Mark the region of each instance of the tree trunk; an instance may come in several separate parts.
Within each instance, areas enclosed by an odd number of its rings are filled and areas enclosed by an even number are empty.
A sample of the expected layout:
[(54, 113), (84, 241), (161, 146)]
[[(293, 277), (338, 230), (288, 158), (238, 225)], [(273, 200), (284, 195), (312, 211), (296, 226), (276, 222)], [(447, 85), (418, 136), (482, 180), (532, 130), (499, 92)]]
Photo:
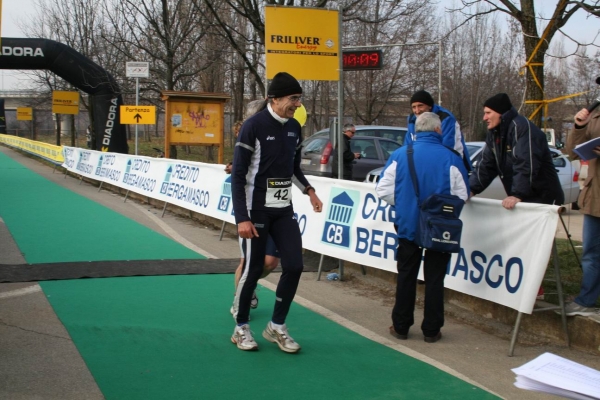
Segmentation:
[(76, 141), (76, 137), (77, 131), (76, 133), (75, 119), (75, 115), (70, 115), (70, 123), (71, 143), (71, 147), (77, 147)]
[[(535, 13), (533, 0), (522, 1), (522, 13), (519, 19), (523, 32), (526, 57), (526, 61), (530, 61), (531, 64), (541, 64), (539, 65), (534, 65), (526, 70), (526, 94), (525, 99), (531, 101), (540, 101), (544, 99), (544, 69), (543, 64), (544, 60), (544, 56), (548, 48), (548, 41), (550, 38), (542, 43), (535, 53), (533, 53), (540, 40), (536, 25)], [(532, 114), (541, 103), (525, 104), (522, 110), (522, 114), (532, 120), (537, 126), (541, 126), (541, 120), (542, 114), (540, 110), (532, 118)]]
[(59, 146), (61, 145), (60, 134), (61, 136), (61, 114), (55, 114), (56, 118), (56, 145)]

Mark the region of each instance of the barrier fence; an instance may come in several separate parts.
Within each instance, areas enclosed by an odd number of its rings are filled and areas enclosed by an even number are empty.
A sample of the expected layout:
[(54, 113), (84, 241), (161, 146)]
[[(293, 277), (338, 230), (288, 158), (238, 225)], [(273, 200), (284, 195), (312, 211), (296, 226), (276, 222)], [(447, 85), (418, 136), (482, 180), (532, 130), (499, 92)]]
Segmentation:
[[(559, 206), (519, 203), (514, 210), (505, 210), (497, 200), (472, 198), (464, 207), (461, 218), (464, 224), (460, 253), (454, 254), (448, 266), (445, 287), (512, 308), (522, 313), (532, 313), (537, 293), (543, 279), (551, 252), (559, 217)], [(395, 209), (376, 197), (373, 183), (334, 180), (327, 178), (307, 176), (325, 206), (322, 213), (313, 213), (308, 197), (294, 187), (292, 193), (296, 216), (302, 235), (304, 248), (321, 254), (396, 273), (395, 253), (396, 239), (393, 223)], [(230, 177), (221, 165), (102, 152), (63, 146), (64, 168), (87, 178), (106, 183), (230, 223), (234, 223)], [(21, 148), (15, 141), (7, 142), (4, 135), (0, 135), (0, 142)]]

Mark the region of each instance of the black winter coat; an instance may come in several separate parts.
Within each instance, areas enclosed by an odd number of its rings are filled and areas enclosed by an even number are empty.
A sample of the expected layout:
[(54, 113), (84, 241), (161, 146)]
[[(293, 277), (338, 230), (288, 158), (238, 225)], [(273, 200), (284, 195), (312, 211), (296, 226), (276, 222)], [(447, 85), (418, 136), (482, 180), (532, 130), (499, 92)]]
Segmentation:
[(499, 175), (508, 196), (514, 196), (525, 202), (560, 205), (564, 203), (564, 194), (555, 168), (552, 159), (552, 155), (549, 149), (546, 136), (536, 125), (518, 113), (514, 107), (501, 116), (501, 123), (495, 128), (488, 131), (486, 138), (486, 146), (481, 160), (470, 177), (470, 189), (475, 194), (479, 194), (488, 187), (495, 178)]
[[(344, 134), (343, 135), (343, 175), (343, 180), (352, 180), (353, 165), (355, 158), (355, 154), (351, 151), (350, 142), (351, 138)], [(338, 150), (339, 149), (335, 148), (333, 157), (332, 166), (332, 177), (337, 178), (338, 176)]]

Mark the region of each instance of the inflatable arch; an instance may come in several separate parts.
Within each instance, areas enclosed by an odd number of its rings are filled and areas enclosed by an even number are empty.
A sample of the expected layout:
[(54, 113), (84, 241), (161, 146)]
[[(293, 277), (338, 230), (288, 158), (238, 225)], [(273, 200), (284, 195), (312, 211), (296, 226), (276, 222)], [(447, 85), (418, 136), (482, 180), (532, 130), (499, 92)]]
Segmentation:
[(128, 153), (128, 149), (125, 126), (120, 124), (120, 107), (123, 103), (119, 86), (111, 75), (101, 67), (69, 46), (49, 39), (31, 38), (1, 38), (1, 44), (0, 69), (28, 70), (41, 69), (49, 70), (70, 83), (74, 86), (90, 95), (92, 112), (93, 128), (95, 140), (91, 147), (97, 150), (121, 153)]

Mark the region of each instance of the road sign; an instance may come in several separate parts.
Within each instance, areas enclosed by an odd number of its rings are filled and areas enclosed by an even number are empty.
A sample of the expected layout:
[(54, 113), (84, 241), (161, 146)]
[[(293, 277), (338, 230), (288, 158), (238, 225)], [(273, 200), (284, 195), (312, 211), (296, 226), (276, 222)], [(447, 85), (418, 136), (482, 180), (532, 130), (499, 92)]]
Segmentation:
[(79, 113), (79, 92), (73, 91), (53, 91), (52, 102), (52, 112), (58, 114), (74, 114), (74, 115)]
[(142, 124), (147, 124), (152, 125), (156, 124), (156, 106), (133, 106), (125, 105), (120, 107), (120, 124), (131, 124), (135, 125)]
[(149, 78), (149, 62), (126, 62), (126, 77), (143, 78)]
[(33, 112), (31, 107), (18, 107), (17, 110), (17, 120), (32, 120), (33, 118)]

